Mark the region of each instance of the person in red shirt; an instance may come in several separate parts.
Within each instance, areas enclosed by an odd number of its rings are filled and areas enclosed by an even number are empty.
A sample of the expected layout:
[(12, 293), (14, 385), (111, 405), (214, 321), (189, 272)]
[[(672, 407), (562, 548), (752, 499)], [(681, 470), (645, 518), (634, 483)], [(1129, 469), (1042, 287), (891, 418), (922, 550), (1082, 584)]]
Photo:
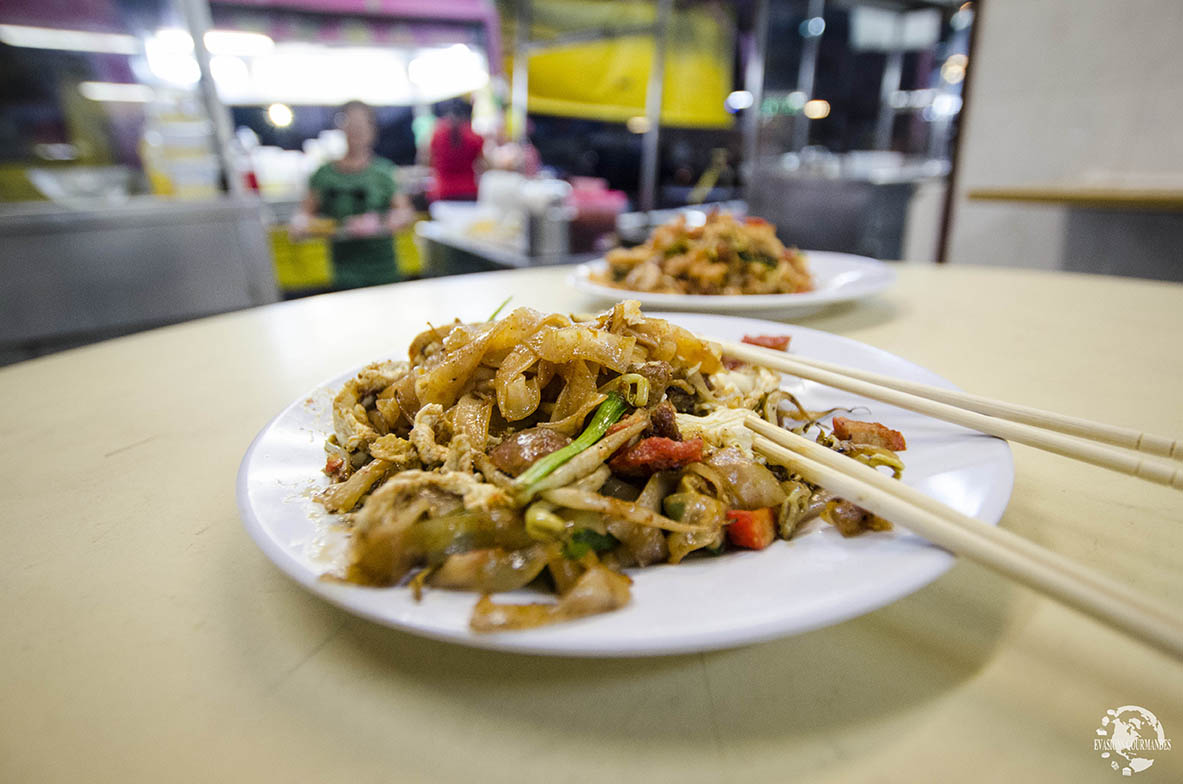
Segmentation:
[(465, 104), (457, 99), (450, 103), (445, 114), (436, 124), (430, 144), (430, 163), (434, 174), (435, 184), (430, 194), (432, 200), (465, 201), (476, 201), (477, 195), (476, 166), (483, 163), (484, 139), (473, 131), (469, 122)]

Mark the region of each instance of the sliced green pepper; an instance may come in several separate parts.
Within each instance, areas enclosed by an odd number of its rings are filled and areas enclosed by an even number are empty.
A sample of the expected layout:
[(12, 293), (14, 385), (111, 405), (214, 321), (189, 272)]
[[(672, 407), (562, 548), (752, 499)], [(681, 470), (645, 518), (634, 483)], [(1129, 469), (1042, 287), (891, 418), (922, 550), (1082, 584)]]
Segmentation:
[(590, 551), (601, 553), (613, 549), (620, 544), (619, 540), (610, 534), (602, 534), (590, 529), (579, 529), (573, 533), (569, 540), (564, 544), (562, 552), (565, 557), (572, 560), (578, 560), (582, 558)]

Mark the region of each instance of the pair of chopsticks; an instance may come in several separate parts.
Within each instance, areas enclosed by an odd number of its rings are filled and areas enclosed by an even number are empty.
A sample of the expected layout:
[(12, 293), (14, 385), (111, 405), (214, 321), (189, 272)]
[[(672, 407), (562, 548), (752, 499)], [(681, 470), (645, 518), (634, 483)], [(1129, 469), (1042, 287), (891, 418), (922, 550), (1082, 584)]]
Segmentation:
[[(714, 340), (729, 356), (937, 418), (1010, 441), (1021, 443), (1157, 483), (1183, 489), (1183, 466), (1171, 461), (1140, 456), (1147, 453), (1183, 459), (1183, 444), (1178, 440), (1013, 404), (955, 391), (787, 354), (747, 344)], [(1122, 446), (1141, 454), (1132, 454), (1102, 444)]]
[[(754, 448), (774, 463), (778, 463), (851, 502), (896, 523), (950, 551), (980, 563), (1179, 657), (1183, 657), (1183, 619), (1162, 610), (1159, 602), (1093, 570), (1012, 533), (971, 518), (859, 462), (751, 414), (744, 423), (754, 432)], [(1011, 410), (1031, 421), (1052, 421), (1049, 427), (1070, 428), (1079, 436), (1091, 431), (1090, 423), (1054, 414), (1047, 420), (1039, 412), (942, 389), (904, 382), (812, 360), (807, 362), (772, 350), (715, 340), (731, 356), (1004, 437), (1003, 432), (1022, 435), (1012, 439), (1040, 447), (1050, 438), (1052, 451), (1081, 459), (1155, 481), (1182, 487), (1178, 470), (1169, 464), (1133, 458), (1135, 462), (1101, 463), (1096, 452), (1065, 448), (1063, 441), (1078, 442), (1078, 438), (1043, 432), (1037, 439), (1026, 431), (1039, 429), (1035, 425), (1000, 418)], [(1181, 457), (1178, 441), (1100, 425), (1097, 430), (1106, 440)], [(957, 407), (959, 403), (999, 412), (996, 416)], [(931, 391), (942, 398), (934, 402), (915, 393)], [(1082, 442), (1104, 453), (1117, 451)], [(870, 379), (884, 379), (882, 387)]]

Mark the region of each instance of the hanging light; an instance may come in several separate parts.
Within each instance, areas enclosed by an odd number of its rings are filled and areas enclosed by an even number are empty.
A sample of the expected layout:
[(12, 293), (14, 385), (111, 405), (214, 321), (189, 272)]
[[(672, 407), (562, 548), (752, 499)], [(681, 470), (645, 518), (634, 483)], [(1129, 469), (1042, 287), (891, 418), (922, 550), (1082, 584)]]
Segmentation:
[(89, 100), (100, 102), (112, 102), (145, 103), (151, 101), (154, 97), (154, 91), (146, 85), (134, 83), (125, 83), (90, 81), (79, 82), (78, 88), (81, 95)]
[(750, 108), (754, 103), (754, 96), (750, 91), (740, 90), (729, 94), (725, 100), (725, 107), (729, 112), (734, 112)]
[(830, 113), (831, 107), (828, 101), (820, 99), (814, 99), (806, 102), (802, 109), (804, 116), (812, 120), (821, 119), (827, 117)]
[(0, 42), (10, 46), (28, 48), (133, 55), (140, 51), (140, 41), (134, 36), (126, 34), (104, 33), (76, 30), (2, 24), (0, 28)]
[(285, 128), (290, 127), (294, 119), (294, 114), (292, 110), (288, 105), (281, 103), (274, 103), (267, 107), (267, 116), (268, 120), (274, 127), (281, 128)]

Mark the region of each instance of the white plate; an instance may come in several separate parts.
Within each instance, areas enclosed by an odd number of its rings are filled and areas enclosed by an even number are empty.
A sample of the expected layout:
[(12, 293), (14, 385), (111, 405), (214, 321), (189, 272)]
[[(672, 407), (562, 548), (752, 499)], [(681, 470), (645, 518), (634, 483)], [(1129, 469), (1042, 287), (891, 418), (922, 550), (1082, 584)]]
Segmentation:
[(615, 288), (594, 282), (591, 273), (606, 270), (607, 262), (602, 259), (580, 264), (569, 278), (570, 284), (583, 293), (614, 302), (624, 298), (637, 299), (645, 308), (690, 311), (723, 312), (776, 317), (803, 316), (831, 305), (871, 296), (885, 289), (894, 282), (896, 274), (890, 265), (872, 258), (844, 253), (820, 251), (803, 251), (807, 256), (815, 284), (815, 291), (791, 294), (759, 295), (691, 295), (643, 292)]
[[(319, 580), (342, 536), (330, 528), (331, 519), (311, 497), (325, 485), (323, 439), (331, 431), (329, 403), (351, 371), (299, 397), (258, 434), (242, 461), (237, 482), (238, 502), (247, 530), (264, 552), (286, 573), (314, 593), (355, 614), (417, 634), (468, 645), (524, 652), (574, 656), (629, 656), (666, 654), (723, 648), (799, 633), (862, 615), (918, 590), (952, 566), (954, 556), (898, 529), (844, 540), (833, 527), (813, 523), (805, 534), (758, 552), (740, 552), (629, 571), (634, 581), (631, 604), (616, 612), (535, 630), (479, 635), (466, 626), (476, 595), (431, 589), (416, 603), (407, 588), (367, 588)], [(964, 513), (995, 525), (1001, 516), (1011, 493), (1014, 468), (1006, 442), (916, 414), (808, 382), (793, 380), (786, 385), (810, 408), (863, 404), (871, 409), (865, 416), (902, 431), (907, 439), (905, 482)], [(792, 333), (792, 352), (931, 384), (952, 386), (934, 374), (900, 358), (858, 342), (819, 331), (744, 318), (666, 313), (664, 317), (704, 335), (738, 339), (745, 334)], [(529, 590), (500, 596), (509, 601), (538, 600)]]

